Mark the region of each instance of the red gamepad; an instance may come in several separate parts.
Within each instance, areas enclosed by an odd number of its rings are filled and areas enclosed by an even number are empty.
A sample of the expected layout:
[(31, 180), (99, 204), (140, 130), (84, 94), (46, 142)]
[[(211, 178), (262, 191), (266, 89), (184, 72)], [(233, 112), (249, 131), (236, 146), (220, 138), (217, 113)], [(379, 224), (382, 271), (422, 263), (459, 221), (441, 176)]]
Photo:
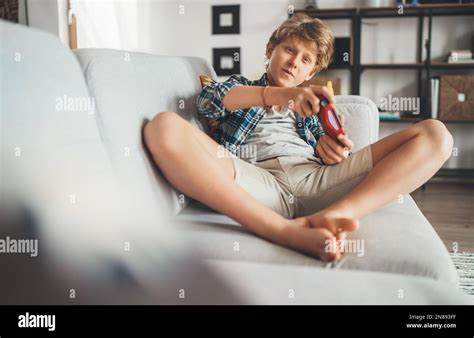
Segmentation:
[(320, 100), (320, 110), (318, 114), (318, 117), (326, 134), (327, 134), (336, 141), (339, 134), (346, 134), (346, 131), (332, 105), (326, 98)]

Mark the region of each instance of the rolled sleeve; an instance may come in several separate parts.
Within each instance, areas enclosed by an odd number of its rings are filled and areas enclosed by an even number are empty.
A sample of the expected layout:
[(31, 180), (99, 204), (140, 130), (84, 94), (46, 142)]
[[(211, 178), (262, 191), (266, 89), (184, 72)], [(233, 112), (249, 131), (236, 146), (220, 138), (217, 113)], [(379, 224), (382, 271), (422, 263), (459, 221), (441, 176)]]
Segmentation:
[(229, 79), (223, 82), (215, 82), (205, 86), (196, 101), (198, 112), (201, 118), (217, 118), (225, 116), (233, 112), (225, 108), (223, 104), (223, 99), (230, 89), (237, 86), (249, 85), (249, 81), (242, 76), (236, 75), (232, 75)]

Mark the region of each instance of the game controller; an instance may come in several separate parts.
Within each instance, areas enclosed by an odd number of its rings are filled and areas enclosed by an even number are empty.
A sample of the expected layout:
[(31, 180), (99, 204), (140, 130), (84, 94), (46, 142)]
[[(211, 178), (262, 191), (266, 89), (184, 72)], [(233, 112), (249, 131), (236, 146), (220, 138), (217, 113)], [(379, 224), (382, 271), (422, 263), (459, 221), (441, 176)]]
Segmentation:
[[(325, 97), (320, 100), (320, 110), (318, 114), (318, 117), (325, 133), (335, 140), (338, 140), (338, 136), (342, 134), (345, 135), (346, 131), (338, 115), (333, 106)], [(329, 80), (325, 87), (332, 91), (332, 84)], [(348, 156), (352, 156), (352, 152), (349, 152)]]
[[(337, 137), (341, 134), (345, 134), (346, 132), (345, 128), (340, 120), (338, 115), (333, 106), (325, 97), (320, 100), (320, 110), (318, 114), (318, 117), (326, 134), (327, 134), (337, 141)], [(326, 85), (328, 90), (333, 91), (332, 82), (328, 81)]]

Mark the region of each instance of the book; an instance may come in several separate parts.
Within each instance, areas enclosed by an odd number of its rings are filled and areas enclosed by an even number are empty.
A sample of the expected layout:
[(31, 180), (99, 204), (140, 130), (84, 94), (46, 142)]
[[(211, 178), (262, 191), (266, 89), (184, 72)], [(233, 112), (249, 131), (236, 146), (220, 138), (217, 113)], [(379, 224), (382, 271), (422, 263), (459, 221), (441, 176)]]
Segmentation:
[(448, 58), (448, 63), (474, 63), (473, 55), (471, 51), (466, 49), (464, 50), (451, 50), (449, 55)]
[(438, 115), (439, 92), (439, 78), (435, 77), (431, 78), (431, 118), (436, 119)]
[(461, 63), (474, 63), (474, 59), (468, 59), (456, 58), (458, 59), (451, 57), (453, 56), (449, 56), (448, 59), (448, 63), (452, 64)]
[(379, 119), (380, 121), (395, 120), (400, 120), (400, 112), (389, 112), (379, 111)]
[(451, 50), (450, 52), (450, 56), (455, 56), (456, 54), (458, 58), (468, 58), (468, 59), (472, 58), (472, 53), (470, 50), (466, 49), (464, 50)]

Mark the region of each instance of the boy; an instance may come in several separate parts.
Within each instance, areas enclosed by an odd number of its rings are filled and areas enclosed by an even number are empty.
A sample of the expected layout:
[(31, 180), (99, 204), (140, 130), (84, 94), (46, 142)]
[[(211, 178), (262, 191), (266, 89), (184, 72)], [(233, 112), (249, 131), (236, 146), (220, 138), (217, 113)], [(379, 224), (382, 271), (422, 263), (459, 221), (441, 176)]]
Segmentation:
[[(205, 87), (197, 99), (199, 115), (210, 122), (210, 137), (173, 112), (160, 112), (144, 129), (145, 142), (155, 161), (165, 176), (176, 189), (237, 221), (250, 231), (265, 239), (327, 261), (341, 259), (343, 245), (334, 245), (328, 251), (328, 241), (343, 240), (347, 231), (355, 231), (359, 225), (358, 219), (403, 194), (413, 191), (429, 179), (450, 156), (453, 143), (452, 136), (440, 121), (426, 120), (389, 136), (356, 152), (348, 158), (348, 153), (353, 147), (353, 142), (345, 136), (335, 140), (324, 134), (317, 117), (321, 96), (334, 103), (333, 94), (324, 87), (315, 86), (302, 88), (297, 86), (328, 66), (333, 53), (333, 36), (327, 25), (321, 21), (304, 15), (295, 15), (279, 26), (272, 34), (266, 48), (267, 70), (259, 80), (251, 81), (242, 76), (234, 75), (222, 83), (212, 83)], [(250, 158), (235, 156), (246, 148), (255, 150)]]

